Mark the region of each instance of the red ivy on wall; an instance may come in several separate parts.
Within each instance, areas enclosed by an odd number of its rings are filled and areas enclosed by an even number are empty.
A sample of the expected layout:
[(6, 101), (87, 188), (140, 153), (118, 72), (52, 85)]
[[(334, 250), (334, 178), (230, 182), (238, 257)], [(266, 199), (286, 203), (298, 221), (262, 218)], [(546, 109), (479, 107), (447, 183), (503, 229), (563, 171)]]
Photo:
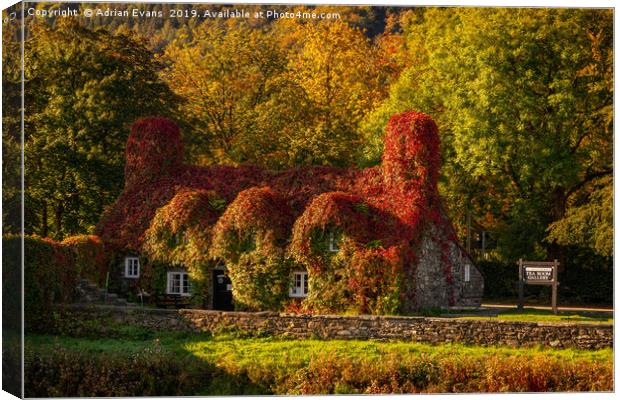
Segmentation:
[(285, 251), (293, 220), (291, 212), (283, 196), (267, 187), (254, 187), (240, 192), (219, 219), (213, 230), (213, 240), (210, 247), (210, 252), (213, 257), (224, 261), (227, 267), (229, 276), (233, 284), (232, 288), (236, 308), (255, 311), (266, 310), (280, 310), (288, 299), (288, 288), (290, 276), (290, 263), (287, 259)]
[[(444, 276), (448, 284), (454, 283), (448, 253), (448, 241), (454, 238), (452, 227), (441, 211), (437, 186), (440, 164), (440, 147), (437, 127), (429, 116), (415, 112), (406, 112), (392, 116), (386, 129), (384, 153), (381, 166), (362, 170), (321, 167), (303, 167), (281, 172), (268, 171), (252, 166), (227, 166), (199, 167), (183, 164), (179, 130), (171, 121), (158, 117), (143, 118), (134, 124), (127, 145), (126, 183), (124, 192), (103, 216), (97, 230), (107, 244), (119, 250), (142, 251), (146, 232), (159, 209), (167, 205), (177, 193), (188, 188), (212, 192), (227, 205), (235, 202), (235, 218), (220, 220), (220, 224), (241, 223), (245, 210), (254, 223), (271, 227), (271, 232), (278, 237), (293, 237), (287, 252), (297, 261), (317, 272), (328, 268), (329, 259), (313, 253), (311, 244), (318, 232), (333, 228), (342, 232), (353, 255), (347, 284), (360, 309), (367, 311), (368, 305), (364, 298), (370, 296), (388, 296), (384, 293), (369, 294), (369, 285), (390, 286), (389, 293), (395, 290), (392, 284), (384, 285), (381, 281), (392, 280), (398, 288), (400, 301), (412, 300), (415, 295), (410, 279), (415, 276), (416, 250), (429, 222), (436, 226), (435, 240), (442, 242)], [(257, 200), (274, 202), (267, 207), (258, 207)], [(226, 232), (227, 226), (216, 229)]]

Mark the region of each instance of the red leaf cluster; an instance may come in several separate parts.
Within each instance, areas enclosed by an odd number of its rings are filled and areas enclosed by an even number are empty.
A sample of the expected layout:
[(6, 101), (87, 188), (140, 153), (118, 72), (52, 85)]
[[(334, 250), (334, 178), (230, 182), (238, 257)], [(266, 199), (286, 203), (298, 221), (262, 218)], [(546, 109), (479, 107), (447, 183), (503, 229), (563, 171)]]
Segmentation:
[(108, 254), (101, 239), (97, 236), (93, 235), (76, 235), (64, 239), (61, 243), (62, 246), (69, 248), (75, 259), (75, 267), (77, 275), (83, 278), (87, 278), (92, 282), (102, 285), (105, 281), (109, 262)]
[[(240, 192), (219, 219), (214, 229), (214, 238), (213, 245), (222, 250), (220, 256), (225, 259), (236, 259), (241, 254), (227, 254), (237, 245), (248, 238), (256, 242), (254, 246), (262, 250), (274, 251), (273, 247), (285, 248), (290, 232), (293, 218), (285, 199), (278, 193), (267, 187), (254, 187)], [(227, 239), (232, 236), (232, 240)]]
[(166, 118), (162, 117), (148, 117), (139, 119), (132, 125), (131, 133), (126, 144), (125, 187), (131, 187), (149, 182), (156, 178), (165, 174), (173, 174), (183, 166), (183, 147), (178, 126)]

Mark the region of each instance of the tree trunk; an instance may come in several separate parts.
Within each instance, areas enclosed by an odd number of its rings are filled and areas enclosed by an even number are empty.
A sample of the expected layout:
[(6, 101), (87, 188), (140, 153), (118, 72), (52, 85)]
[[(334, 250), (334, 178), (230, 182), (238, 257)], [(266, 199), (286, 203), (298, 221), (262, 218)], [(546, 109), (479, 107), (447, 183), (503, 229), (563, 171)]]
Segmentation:
[[(551, 211), (552, 213), (552, 220), (557, 221), (565, 217), (567, 197), (566, 192), (563, 188), (556, 188), (552, 194), (553, 207)], [(558, 243), (552, 243), (548, 245), (548, 257), (552, 260), (557, 259), (560, 264), (558, 268), (558, 272), (564, 272), (566, 266), (565, 247), (557, 244)]]
[(43, 237), (47, 237), (49, 229), (48, 224), (48, 215), (47, 202), (43, 202), (42, 205), (42, 213), (41, 230), (41, 234)]
[(62, 237), (62, 230), (64, 211), (64, 204), (60, 201), (59, 201), (56, 206), (54, 211), (55, 221), (55, 233), (56, 239), (61, 239)]

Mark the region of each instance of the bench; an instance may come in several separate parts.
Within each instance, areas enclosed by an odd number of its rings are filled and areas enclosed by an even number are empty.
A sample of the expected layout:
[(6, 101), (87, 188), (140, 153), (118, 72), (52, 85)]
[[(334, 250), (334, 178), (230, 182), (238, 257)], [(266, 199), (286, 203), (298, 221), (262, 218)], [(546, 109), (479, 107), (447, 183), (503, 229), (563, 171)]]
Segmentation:
[(178, 309), (183, 308), (187, 308), (190, 304), (190, 297), (186, 296), (166, 294), (167, 295), (160, 295), (156, 297), (154, 302), (157, 307), (166, 308), (174, 308)]

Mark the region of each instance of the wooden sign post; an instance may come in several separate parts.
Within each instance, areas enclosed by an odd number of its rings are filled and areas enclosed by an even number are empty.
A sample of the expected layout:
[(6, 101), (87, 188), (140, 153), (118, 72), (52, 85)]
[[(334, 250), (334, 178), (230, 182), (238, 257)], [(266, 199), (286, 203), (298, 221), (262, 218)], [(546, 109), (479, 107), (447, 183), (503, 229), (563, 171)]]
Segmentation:
[(559, 263), (557, 260), (551, 262), (537, 261), (527, 261), (521, 259), (516, 263), (519, 267), (519, 275), (518, 290), (519, 294), (518, 309), (523, 309), (524, 301), (524, 284), (539, 285), (550, 285), (552, 288), (552, 309), (555, 315), (557, 312), (557, 287), (559, 283), (557, 280), (557, 275)]

